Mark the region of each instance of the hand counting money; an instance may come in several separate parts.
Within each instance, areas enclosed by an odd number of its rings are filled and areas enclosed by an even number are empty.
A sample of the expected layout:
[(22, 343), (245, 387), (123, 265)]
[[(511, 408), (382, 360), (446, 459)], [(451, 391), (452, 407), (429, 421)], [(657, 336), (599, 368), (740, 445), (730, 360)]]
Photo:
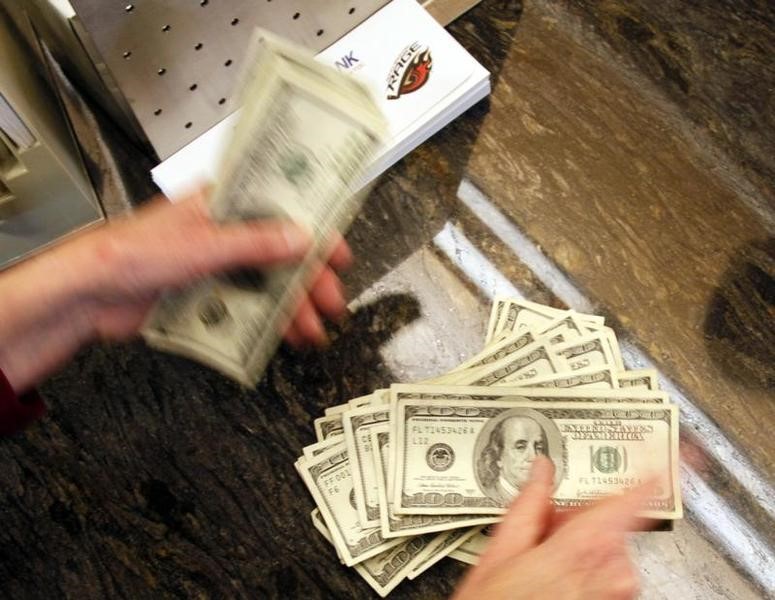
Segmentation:
[(413, 579), (447, 556), (473, 565), (487, 545), (492, 524), (498, 522), (527, 480), (534, 458), (542, 453), (556, 466), (552, 500), (558, 509), (583, 507), (602, 497), (623, 492), (648, 480), (656, 480), (655, 491), (641, 515), (659, 519), (680, 519), (683, 513), (678, 476), (678, 409), (659, 388), (654, 370), (625, 370), (615, 333), (604, 325), (604, 318), (508, 298), (497, 298), (493, 306), (483, 350), (445, 374), (414, 384), (396, 384), (331, 408), (314, 423), (318, 442), (306, 448), (298, 466), (320, 509), (313, 519), (316, 528), (326, 535), (345, 564), (352, 565), (380, 595), (385, 595), (404, 579)]
[(272, 217), (290, 219), (306, 227), (313, 235), (315, 246), (301, 265), (261, 273), (241, 273), (208, 278), (187, 289), (166, 294), (156, 306), (142, 330), (145, 339), (154, 347), (187, 356), (215, 368), (246, 386), (254, 386), (279, 343), (281, 324), (288, 320), (297, 288), (307, 285), (317, 265), (326, 258), (322, 254), (333, 233), (347, 229), (367, 192), (361, 188), (361, 177), (384, 138), (386, 124), (368, 91), (355, 80), (314, 60), (310, 54), (261, 30), (255, 39), (242, 86), (242, 106), (237, 130), (224, 159), (210, 202), (211, 214), (218, 222)]

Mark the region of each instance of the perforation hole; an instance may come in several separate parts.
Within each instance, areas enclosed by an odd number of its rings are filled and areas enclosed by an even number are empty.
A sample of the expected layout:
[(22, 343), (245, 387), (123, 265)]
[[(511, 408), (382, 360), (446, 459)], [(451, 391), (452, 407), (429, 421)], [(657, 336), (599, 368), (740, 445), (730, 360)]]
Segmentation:
[(199, 4), (203, 7), (208, 5), (209, 4), (209, 0), (200, 0)]
[(185, 126), (186, 129), (190, 129), (192, 127), (193, 123), (189, 121), (189, 122), (186, 123)]
[(348, 14), (352, 15), (355, 11), (356, 9), (353, 7), (351, 7), (348, 12)]
[(229, 59), (225, 61), (224, 66), (227, 67), (231, 66), (233, 63), (234, 62), (230, 59)]
[(162, 114), (163, 110), (160, 108), (159, 108), (155, 110), (153, 114), (156, 116), (158, 116)]
[(166, 68), (161, 68), (157, 70), (157, 74), (160, 76), (162, 76), (167, 72)]
[(324, 34), (324, 30), (323, 29), (319, 29), (316, 33), (317, 36), (319, 37), (323, 35)]
[(162, 29), (163, 32), (169, 32), (171, 28), (172, 27), (168, 24), (167, 24), (163, 26)]
[(134, 9), (135, 8), (133, 4), (127, 4), (124, 9), (127, 13), (132, 12)]
[(195, 84), (190, 85), (189, 89), (190, 91), (194, 91), (198, 88), (198, 84), (194, 83)]
[(292, 16), (293, 20), (296, 20), (301, 16), (299, 12), (297, 12)]
[(231, 25), (234, 26), (238, 25), (240, 21), (239, 18), (235, 18), (231, 20)]
[(125, 51), (123, 54), (123, 58), (125, 59), (129, 59), (132, 55), (132, 52), (130, 51)]
[(198, 51), (202, 49), (203, 47), (203, 43), (199, 42), (194, 47), (195, 50)]
[(218, 100), (218, 104), (220, 105), (224, 105), (226, 102), (226, 98), (222, 98)]

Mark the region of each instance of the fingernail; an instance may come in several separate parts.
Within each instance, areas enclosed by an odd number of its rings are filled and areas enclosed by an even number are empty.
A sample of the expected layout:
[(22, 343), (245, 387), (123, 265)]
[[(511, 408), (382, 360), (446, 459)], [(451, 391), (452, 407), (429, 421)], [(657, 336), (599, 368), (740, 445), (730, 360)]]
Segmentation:
[(309, 234), (302, 228), (292, 223), (285, 223), (282, 228), (282, 233), (288, 249), (290, 253), (298, 255), (303, 254), (308, 250), (311, 244), (311, 239)]
[(344, 320), (348, 312), (347, 293), (344, 284), (337, 277), (335, 280), (335, 284), (339, 293), (338, 304), (336, 308), (336, 314), (333, 320), (338, 324), (341, 324)]
[(354, 262), (354, 256), (352, 252), (348, 246), (345, 246), (345, 250), (344, 255), (342, 259), (342, 263), (339, 267), (338, 271), (344, 271), (348, 270), (353, 266)]

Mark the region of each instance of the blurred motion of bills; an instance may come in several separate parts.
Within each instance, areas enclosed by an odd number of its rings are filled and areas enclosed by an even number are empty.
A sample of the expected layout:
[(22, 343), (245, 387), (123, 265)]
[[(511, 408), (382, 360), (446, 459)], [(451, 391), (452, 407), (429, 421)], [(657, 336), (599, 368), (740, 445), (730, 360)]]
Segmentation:
[(221, 170), (209, 200), (212, 217), (219, 222), (266, 218), (291, 219), (313, 233), (313, 248), (301, 264), (260, 273), (248, 271), (207, 278), (186, 289), (167, 293), (157, 304), (143, 327), (144, 338), (153, 347), (192, 358), (216, 369), (244, 385), (254, 387), (280, 342), (280, 327), (286, 321), (299, 288), (306, 285), (320, 263), (326, 260), (325, 252), (334, 233), (346, 230), (358, 211), (368, 191), (361, 186), (363, 175), (386, 136), (386, 123), (369, 91), (354, 79), (316, 61), (310, 53), (262, 30), (257, 31), (248, 54), (248, 68), (242, 78), (239, 121), (223, 159)]

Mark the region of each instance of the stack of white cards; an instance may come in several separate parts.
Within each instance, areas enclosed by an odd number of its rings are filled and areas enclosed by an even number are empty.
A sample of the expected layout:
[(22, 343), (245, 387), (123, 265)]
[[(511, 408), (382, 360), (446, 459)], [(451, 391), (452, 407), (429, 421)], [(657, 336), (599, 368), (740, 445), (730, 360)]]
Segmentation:
[[(489, 73), (414, 0), (394, 0), (318, 56), (318, 60), (358, 79), (369, 89), (388, 122), (389, 132), (388, 139), (369, 169), (363, 183), (369, 182), (491, 92)], [(178, 197), (196, 185), (215, 179), (223, 153), (238, 120), (234, 113), (152, 170), (154, 180), (168, 197)]]
[(318, 55), (318, 59), (358, 78), (371, 90), (389, 124), (390, 140), (370, 170), (370, 177), (376, 177), (431, 136), (490, 93), (490, 74), (415, 0), (394, 0), (342, 39)]
[(314, 422), (318, 443), (307, 447), (295, 465), (318, 506), (312, 514), (313, 525), (331, 542), (344, 565), (353, 566), (382, 597), (405, 579), (415, 577), (446, 556), (474, 564), (488, 543), (487, 526), (499, 521), (528, 479), (534, 458), (541, 453), (555, 464), (555, 483), (552, 500), (558, 509), (580, 508), (604, 496), (656, 479), (655, 492), (641, 516), (675, 520), (683, 515), (678, 473), (678, 409), (659, 388), (654, 370), (625, 370), (616, 336), (601, 317), (557, 309), (512, 298), (498, 298), (493, 305), (483, 350), (445, 375), (417, 384), (396, 384), (331, 408)]

